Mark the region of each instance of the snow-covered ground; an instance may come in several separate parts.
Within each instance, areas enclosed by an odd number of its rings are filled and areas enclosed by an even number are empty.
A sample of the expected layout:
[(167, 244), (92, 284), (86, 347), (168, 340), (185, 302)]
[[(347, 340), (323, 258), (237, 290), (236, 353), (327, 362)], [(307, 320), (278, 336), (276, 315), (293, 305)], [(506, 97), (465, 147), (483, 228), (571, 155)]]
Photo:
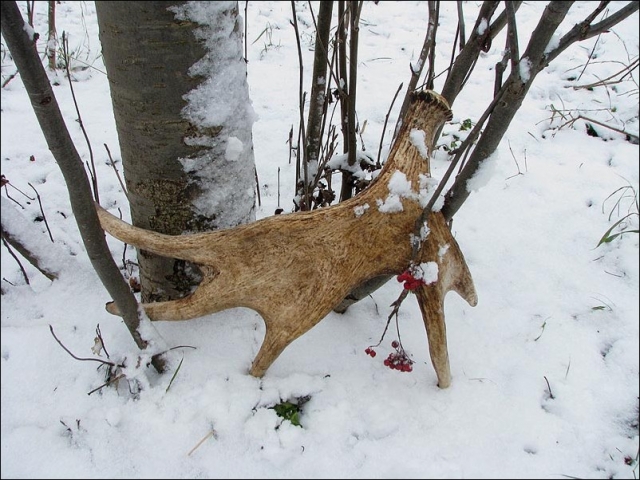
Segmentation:
[[(122, 321), (103, 310), (109, 297), (87, 259), (69, 204), (65, 183), (40, 131), (19, 75), (2, 88), (1, 169), (10, 184), (2, 188), (3, 216), (14, 214), (38, 234), (33, 237), (63, 269), (60, 279), (50, 282), (21, 258), (31, 283), (27, 286), (17, 263), (2, 246), (1, 475), (11, 478), (638, 478), (639, 298), (638, 233), (626, 233), (596, 248), (605, 231), (625, 214), (635, 213), (619, 227), (638, 230), (638, 146), (614, 130), (594, 125), (599, 137), (587, 135), (584, 119), (567, 124), (552, 109), (584, 116), (638, 135), (638, 67), (618, 84), (574, 89), (606, 78), (638, 59), (638, 12), (608, 33), (570, 48), (540, 74), (492, 160), (491, 174), (457, 213), (452, 229), (471, 270), (480, 301), (473, 309), (454, 293), (445, 299), (452, 386), (438, 389), (419, 308), (411, 295), (398, 314), (403, 343), (415, 362), (412, 373), (395, 372), (382, 364), (396, 335), (394, 324), (373, 359), (364, 350), (379, 340), (401, 286), (395, 279), (341, 315), (333, 313), (287, 348), (260, 380), (247, 371), (262, 341), (265, 326), (256, 311), (237, 308), (187, 322), (153, 324), (168, 346), (192, 346), (172, 351), (170, 372), (160, 377), (150, 369), (127, 372), (136, 378), (87, 395), (105, 382), (99, 363), (75, 361), (55, 340), (49, 328), (78, 357), (91, 357), (98, 324), (111, 359), (134, 358), (137, 351)], [(253, 136), (261, 195), (259, 219), (293, 207), (295, 164), (289, 161), (288, 131), (298, 125), (298, 58), (290, 2), (251, 2), (247, 3), (248, 81), (256, 114)], [(409, 81), (409, 65), (418, 59), (427, 23), (427, 2), (365, 2), (362, 10), (357, 105), (365, 149), (376, 155), (386, 113), (399, 83)], [(94, 2), (61, 2), (57, 7), (58, 32), (67, 32), (74, 57), (74, 90), (96, 160), (101, 200), (118, 204), (129, 219), (127, 203), (102, 144), (120, 159), (107, 79), (101, 61)], [(495, 62), (500, 60), (504, 43), (502, 35), (482, 57), (453, 109), (454, 117), (440, 142), (450, 142), (465, 119), (477, 120), (490, 100)], [(90, 159), (66, 80), (61, 71), (54, 91), (83, 160)], [(442, 2), (438, 42), (438, 71), (447, 66), (457, 21), (454, 2)], [(296, 2), (308, 87), (312, 64), (313, 24), (307, 2)], [(516, 14), (522, 49), (546, 2), (525, 2)], [(306, 397), (298, 427), (277, 415), (274, 405)], [(596, 2), (576, 2), (560, 31), (565, 32), (595, 9)], [(46, 38), (46, 2), (35, 2), (35, 29)], [(442, 147), (432, 160), (432, 175), (442, 177), (449, 163)], [(2, 82), (16, 70), (2, 42)], [(387, 129), (382, 155), (387, 153), (399, 106), (396, 102)], [(467, 24), (471, 29), (479, 3), (464, 2)], [(107, 237), (117, 263), (122, 264), (123, 244)], [(49, 238), (31, 185), (37, 189), (54, 243)], [(128, 393), (135, 379), (141, 387), (139, 394)], [(135, 260), (131, 247), (123, 255)], [(626, 2), (612, 2), (613, 11)]]

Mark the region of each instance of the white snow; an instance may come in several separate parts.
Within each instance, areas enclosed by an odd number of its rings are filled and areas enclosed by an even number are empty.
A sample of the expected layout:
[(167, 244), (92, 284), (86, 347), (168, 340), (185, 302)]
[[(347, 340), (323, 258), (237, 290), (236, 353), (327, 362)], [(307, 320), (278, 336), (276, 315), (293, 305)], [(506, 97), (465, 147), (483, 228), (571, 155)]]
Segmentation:
[(433, 261), (427, 262), (420, 263), (418, 271), (420, 272), (420, 275), (414, 277), (421, 279), (424, 283), (429, 284), (436, 282), (438, 280), (438, 276), (439, 268), (437, 263)]
[(356, 217), (361, 217), (370, 207), (368, 203), (365, 203), (365, 204), (354, 207), (354, 212)]
[[(550, 104), (638, 132), (638, 69), (618, 85), (573, 89), (611, 76), (638, 55), (638, 13), (611, 31), (566, 50), (538, 77), (489, 165), (470, 183), (474, 192), (453, 219), (452, 233), (468, 263), (480, 300), (472, 309), (454, 292), (446, 296), (447, 339), (453, 384), (447, 389), (438, 389), (421, 312), (412, 293), (402, 303), (397, 320), (403, 345), (414, 362), (411, 374), (393, 371), (382, 364), (397, 336), (394, 318), (373, 359), (363, 351), (379, 341), (402, 285), (394, 279), (343, 313), (330, 312), (316, 327), (289, 345), (261, 379), (247, 374), (266, 331), (259, 313), (237, 307), (191, 321), (143, 324), (157, 331), (156, 348), (171, 348), (168, 373), (159, 376), (143, 365), (136, 369), (137, 349), (121, 319), (103, 310), (109, 297), (86, 256), (70, 206), (65, 183), (41, 133), (19, 75), (1, 89), (1, 170), (12, 185), (31, 195), (30, 183), (38, 189), (55, 244), (49, 241), (37, 200), (29, 200), (12, 187), (2, 188), (2, 221), (9, 217), (5, 204), (30, 224), (31, 240), (43, 246), (64, 273), (52, 283), (22, 259), (32, 284), (26, 285), (15, 259), (1, 246), (1, 478), (601, 478), (638, 479), (639, 322), (639, 235), (631, 232), (595, 248), (606, 229), (633, 208), (633, 193), (625, 187), (639, 188), (638, 148), (618, 132), (602, 130), (602, 138), (587, 136), (583, 124), (565, 125), (551, 117)], [(206, 90), (189, 96), (186, 113), (210, 125), (230, 115), (240, 123), (252, 122), (253, 138), (225, 131), (216, 145), (224, 162), (243, 164), (223, 158), (236, 137), (248, 154), (252, 144), (263, 204), (254, 210), (257, 219), (272, 215), (278, 206), (292, 216), (296, 164), (289, 160), (288, 132), (298, 128), (298, 58), (289, 2), (248, 2), (247, 61), (250, 107), (246, 98), (230, 97), (227, 104), (208, 101)], [(377, 152), (385, 116), (398, 85), (409, 80), (409, 65), (421, 48), (429, 14), (424, 2), (363, 2), (360, 36), (357, 108), (367, 152)], [(92, 68), (76, 72), (75, 92), (95, 157), (102, 205), (130, 220), (128, 204), (102, 145), (107, 143), (122, 175), (108, 82), (103, 72), (93, 1), (56, 4), (58, 31), (69, 32), (70, 48), (82, 58), (96, 58)], [(483, 54), (452, 108), (455, 116), (442, 133), (458, 132), (462, 118), (477, 121), (491, 97), (495, 68), (505, 44), (504, 31)], [(127, 360), (126, 372), (136, 378), (86, 394), (105, 383), (105, 367), (73, 359), (52, 337), (49, 325), (63, 344), (76, 356), (91, 358), (98, 324), (112, 362)], [(455, 2), (441, 2), (436, 72), (447, 68), (458, 22)], [(53, 87), (68, 127), (84, 161), (90, 160), (67, 83)], [(305, 88), (310, 90), (313, 22), (308, 3), (296, 2), (303, 42)], [(547, 2), (523, 2), (517, 16), (521, 42), (533, 30)], [(440, 146), (431, 155), (432, 180), (420, 183), (420, 201), (450, 166), (450, 158)], [(277, 402), (308, 396), (297, 428), (271, 409)], [(219, 195), (251, 196), (254, 168), (217, 185), (229, 187)], [(246, 74), (239, 66), (211, 73), (211, 91), (222, 91)], [(560, 29), (567, 31), (591, 13), (598, 3), (576, 1)], [(40, 33), (38, 52), (44, 52), (47, 27), (46, 2), (35, 2), (35, 30)], [(116, 263), (137, 260), (134, 250), (107, 236)], [(401, 101), (397, 101), (388, 120), (382, 158), (387, 154)], [(195, 6), (214, 20), (225, 6), (203, 1)], [(471, 26), (481, 3), (464, 2), (465, 20)], [(274, 49), (253, 40), (270, 24)], [(16, 71), (9, 54), (3, 58), (2, 80)], [(243, 58), (242, 44), (227, 55)], [(408, 193), (399, 176), (394, 191)], [(630, 217), (628, 227), (638, 229), (638, 217)], [(611, 2), (609, 16), (625, 3)], [(225, 33), (203, 29), (202, 37)], [(434, 80), (440, 92), (445, 74)], [(338, 174), (331, 187), (339, 192)]]
[(489, 25), (488, 26), (488, 22), (486, 18), (482, 18), (477, 28), (477, 34), (481, 36), (485, 33)]
[(496, 168), (498, 163), (498, 157), (499, 153), (496, 151), (482, 162), (478, 169), (470, 179), (466, 183), (467, 190), (469, 193), (478, 191), (489, 183), (493, 179), (496, 172)]
[(529, 81), (531, 72), (532, 65), (530, 59), (524, 56), (518, 63), (518, 69), (521, 80), (523, 83), (527, 83)]
[(428, 159), (428, 153), (425, 142), (425, 132), (422, 130), (412, 129), (410, 133), (410, 140), (412, 144), (417, 148), (420, 154), (423, 159)]
[(231, 136), (227, 138), (227, 144), (225, 154), (225, 158), (230, 161), (235, 161), (239, 159), (244, 149), (244, 145), (242, 141), (236, 137)]
[(411, 189), (411, 183), (403, 172), (397, 170), (393, 172), (388, 184), (389, 193), (386, 199), (376, 199), (379, 211), (386, 213), (395, 213), (403, 211), (402, 198), (417, 199), (418, 195)]
[[(247, 88), (236, 88), (236, 85), (245, 85), (247, 70), (241, 41), (225, 41), (234, 29), (241, 28), (241, 17), (234, 22), (228, 20), (233, 9), (237, 9), (237, 2), (190, 1), (178, 6), (169, 7), (177, 19), (197, 23), (196, 36), (205, 44), (207, 54), (191, 68), (189, 74), (205, 78), (197, 87), (184, 96), (187, 104), (181, 113), (200, 130), (196, 135), (184, 139), (186, 144), (209, 147), (196, 157), (180, 159), (185, 169), (192, 174), (197, 173), (199, 190), (203, 193), (194, 201), (196, 211), (201, 215), (215, 219), (216, 227), (223, 228), (255, 220), (255, 199), (252, 191), (248, 196), (246, 190), (237, 190), (233, 184), (250, 182), (254, 177), (254, 157), (253, 150), (241, 146), (251, 144), (252, 128), (255, 116)], [(223, 166), (211, 160), (222, 156), (230, 163)], [(208, 129), (218, 129), (225, 126), (214, 136), (207, 134)]]

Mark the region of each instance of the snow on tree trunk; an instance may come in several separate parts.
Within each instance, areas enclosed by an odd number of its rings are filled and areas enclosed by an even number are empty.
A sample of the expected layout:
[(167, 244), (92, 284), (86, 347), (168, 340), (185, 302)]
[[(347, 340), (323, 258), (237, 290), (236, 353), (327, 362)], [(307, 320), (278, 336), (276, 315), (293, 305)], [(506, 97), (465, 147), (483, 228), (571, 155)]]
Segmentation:
[[(254, 115), (249, 98), (242, 44), (241, 22), (236, 2), (98, 2), (96, 4), (105, 64), (107, 69), (133, 223), (140, 227), (168, 234), (194, 233), (235, 226), (255, 220), (254, 162), (251, 132)], [(139, 250), (138, 255), (143, 302), (174, 299), (188, 293), (200, 279), (198, 270), (185, 261), (161, 257)]]

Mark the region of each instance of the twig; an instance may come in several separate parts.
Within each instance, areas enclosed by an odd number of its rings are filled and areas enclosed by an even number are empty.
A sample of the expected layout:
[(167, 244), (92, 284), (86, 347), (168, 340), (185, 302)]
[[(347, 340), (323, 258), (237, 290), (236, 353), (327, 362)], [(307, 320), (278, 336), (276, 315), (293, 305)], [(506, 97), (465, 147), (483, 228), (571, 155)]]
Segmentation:
[(259, 208), (261, 205), (261, 198), (259, 181), (257, 169), (254, 165), (255, 180), (258, 204)]
[(97, 176), (91, 144), (82, 120), (72, 83), (69, 63), (70, 56), (68, 50), (68, 37), (66, 36), (66, 32), (63, 31), (62, 36), (62, 45), (64, 61), (72, 97), (78, 118), (78, 122), (82, 131), (88, 147), (91, 167), (90, 170), (95, 201), (99, 204), (99, 197), (97, 180)]
[(557, 128), (561, 129), (566, 126), (574, 123), (578, 120), (581, 119), (587, 122), (595, 123), (596, 124), (627, 136), (631, 139), (633, 144), (638, 144), (640, 140), (638, 136), (622, 129), (617, 128), (606, 124), (597, 120), (578, 114), (577, 116), (572, 118), (562, 125)]
[(93, 358), (86, 358), (78, 357), (71, 352), (70, 350), (65, 347), (55, 334), (52, 326), (49, 324), (50, 331), (54, 338), (63, 349), (73, 358), (79, 361), (94, 361), (103, 364), (109, 365), (113, 367), (123, 367), (123, 365), (118, 365), (112, 362), (106, 361), (101, 359)]
[[(438, 12), (436, 6), (436, 2), (428, 2), (429, 17), (427, 30), (419, 58), (417, 64), (417, 69), (410, 64), (411, 77), (399, 112), (394, 131), (394, 142), (400, 130), (400, 127), (408, 109), (411, 99), (412, 94), (416, 88), (419, 79), (421, 75), (428, 57), (435, 47), (435, 37), (438, 20)], [(433, 81), (433, 66), (431, 63), (425, 84), (426, 88), (430, 88)]]
[(29, 196), (24, 192), (20, 189), (9, 182), (4, 175), (1, 176), (2, 180), (2, 186), (5, 186), (5, 190), (7, 193), (8, 198), (9, 196), (6, 187), (8, 185), (15, 189), (29, 200), (32, 201), (36, 199)]
[[(291, 0), (291, 10), (293, 14), (293, 21), (290, 22), (296, 34), (296, 44), (298, 49), (299, 79), (298, 91), (300, 118), (300, 127), (298, 130), (298, 163), (302, 164), (303, 174), (302, 200), (299, 206), (301, 210), (308, 210), (311, 203), (309, 197), (309, 167), (308, 169), (305, 147), (307, 143), (304, 121), (304, 106), (305, 102), (304, 81), (304, 64), (302, 60), (302, 46), (300, 43), (300, 33), (298, 29), (298, 18), (296, 14), (296, 6), (295, 1)], [(296, 190), (301, 179), (296, 178)], [(302, 143), (300, 143), (300, 137), (302, 137)], [(299, 148), (302, 144), (302, 150)]]
[(9, 244), (6, 240), (5, 238), (4, 231), (1, 236), (2, 242), (7, 249), (10, 254), (14, 259), (17, 263), (23, 275), (26, 284), (30, 286), (30, 282), (27, 274), (26, 271), (18, 258), (13, 251)]
[[(584, 89), (589, 89), (598, 86), (621, 83), (629, 74), (630, 76), (632, 71), (636, 68), (640, 62), (637, 58), (635, 61), (621, 70), (613, 74), (608, 77), (593, 83), (585, 85), (579, 85), (573, 86), (573, 90)], [(610, 81), (611, 80), (618, 75), (622, 75), (622, 77), (616, 80)]]
[(122, 373), (117, 376), (109, 380), (105, 383), (87, 393), (90, 395), (110, 384), (115, 382), (119, 380), (124, 377), (125, 377), (125, 373)]
[(459, 50), (462, 51), (466, 42), (464, 14), (463, 11), (462, 1), (457, 1), (458, 27), (456, 33), (459, 37)]
[(100, 324), (97, 324), (96, 329), (96, 334), (100, 341), (102, 348), (104, 351), (107, 358), (110, 358), (110, 356), (107, 351), (105, 343), (103, 339), (99, 325)]
[(207, 440), (215, 435), (215, 430), (212, 429), (207, 435), (203, 438), (188, 452), (187, 456), (189, 456)]
[(511, 64), (511, 70), (514, 71), (518, 68), (519, 60), (519, 52), (518, 43), (517, 26), (515, 14), (515, 7), (512, 2), (505, 2), (505, 12), (507, 19), (507, 41)]
[(555, 399), (555, 397), (552, 392), (551, 389), (549, 382), (546, 376), (543, 376), (547, 384), (549, 393), (550, 399)]
[(3, 88), (20, 73), (17, 70), (16, 72), (12, 74), (2, 83), (1, 88)]
[(248, 63), (247, 42), (248, 37), (247, 36), (248, 24), (247, 20), (248, 0), (245, 1), (244, 14), (244, 57), (245, 63)]
[(399, 93), (403, 86), (403, 83), (401, 83), (396, 91), (388, 110), (386, 115), (381, 136), (376, 164), (376, 166), (381, 166), (380, 162), (381, 152), (387, 124), (391, 111)]
[[(397, 318), (400, 307), (404, 300), (407, 296), (410, 291), (406, 289), (403, 289), (399, 296), (391, 305), (393, 308), (392, 312), (388, 316), (386, 325), (378, 343), (372, 347), (376, 347), (380, 345), (384, 339), (392, 318), (395, 314), (396, 318), (396, 328), (398, 328), (397, 323)], [(398, 333), (399, 335), (399, 328)]]
[(129, 199), (127, 190), (124, 184), (117, 168), (111, 154), (109, 149), (106, 143), (105, 142), (104, 146), (107, 152), (109, 159), (111, 165), (114, 170), (121, 187), (127, 199)]
[(54, 240), (45, 215), (41, 201), (40, 195), (38, 193), (34, 186), (30, 183), (27, 184), (33, 189), (36, 194), (37, 199), (39, 204), (43, 219), (51, 241), (54, 243)]

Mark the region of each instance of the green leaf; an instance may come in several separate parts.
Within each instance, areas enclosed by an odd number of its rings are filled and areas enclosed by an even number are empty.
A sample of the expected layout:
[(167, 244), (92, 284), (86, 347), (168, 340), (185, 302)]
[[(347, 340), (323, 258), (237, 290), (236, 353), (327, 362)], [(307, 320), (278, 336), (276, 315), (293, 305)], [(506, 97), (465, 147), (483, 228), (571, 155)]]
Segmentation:
[(169, 383), (169, 384), (164, 392), (167, 393), (177, 375), (180, 369), (184, 359), (184, 357), (183, 357), (180, 362)]
[(290, 421), (293, 425), (301, 427), (300, 420), (300, 406), (297, 404), (288, 401), (284, 401), (272, 407), (278, 416), (286, 420)]
[(625, 233), (639, 233), (639, 230), (635, 229), (630, 229), (622, 231), (612, 235), (611, 232), (619, 225), (629, 217), (634, 214), (628, 214), (623, 217), (614, 223), (605, 233), (600, 240), (596, 246), (596, 248), (605, 243), (609, 243), (617, 237)]

